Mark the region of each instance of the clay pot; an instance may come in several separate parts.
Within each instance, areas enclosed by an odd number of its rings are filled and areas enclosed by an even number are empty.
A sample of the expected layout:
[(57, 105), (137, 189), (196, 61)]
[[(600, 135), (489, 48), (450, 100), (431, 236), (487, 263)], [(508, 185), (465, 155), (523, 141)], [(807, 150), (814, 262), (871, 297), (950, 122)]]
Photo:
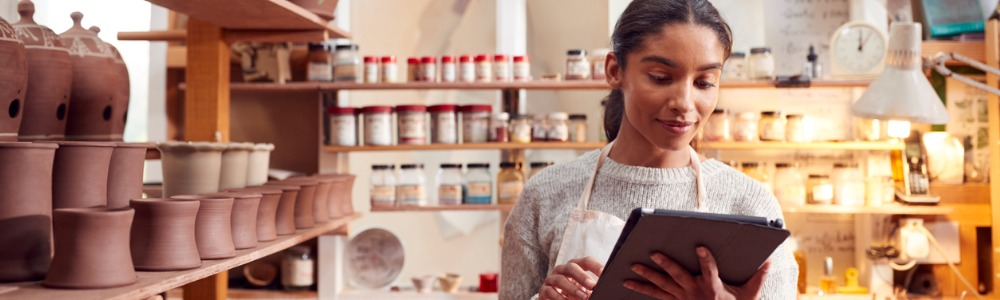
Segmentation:
[[(115, 87), (114, 99), (112, 105), (111, 127), (113, 140), (121, 140), (124, 132), (127, 119), (127, 115), (130, 98), (130, 82), (129, 75), (126, 64), (117, 48), (111, 44), (105, 42), (105, 44), (110, 50), (113, 56), (111, 68), (115, 74), (113, 77), (113, 84)], [(92, 26), (88, 29), (96, 34), (100, 34), (100, 28), (96, 26)]]
[(315, 226), (314, 210), (315, 206), (315, 196), (318, 183), (317, 179), (305, 178), (298, 178), (294, 179), (287, 179), (279, 182), (285, 184), (298, 185), (301, 189), (297, 198), (295, 210), (295, 223), (297, 229), (310, 228)]
[(22, 117), (22, 112), (24, 104), (23, 100), (27, 89), (28, 74), (26, 52), (24, 45), (17, 36), (13, 27), (0, 17), (0, 141), (16, 141)]
[(27, 85), (23, 103), (23, 117), (17, 137), (22, 141), (45, 140), (62, 140), (64, 137), (73, 76), (71, 59), (68, 48), (64, 47), (58, 36), (50, 28), (36, 24), (33, 19), (34, 5), (30, 0), (21, 0), (17, 6), (21, 19), (13, 25), (19, 38), (26, 45), (27, 71)]
[(331, 219), (344, 217), (352, 215), (354, 213), (352, 197), (355, 176), (351, 174), (323, 174), (318, 176), (334, 179), (328, 198), (330, 202), (328, 205), (329, 211), (329, 215)]
[(41, 280), (50, 266), (52, 251), (51, 229), (52, 199), (52, 177), (53, 163), (57, 145), (53, 144), (21, 143), (17, 142), (0, 142), (0, 229), (0, 261), (0, 282)]
[[(276, 225), (276, 216), (282, 193), (280, 188), (260, 186), (253, 186), (245, 188), (226, 190), (232, 192), (249, 192), (262, 194), (258, 208), (257, 215), (257, 240), (261, 242), (271, 241), (277, 238)], [(294, 231), (294, 221), (292, 227)]]
[(197, 142), (166, 142), (156, 144), (161, 153), (161, 158), (163, 166), (163, 193), (165, 198), (175, 195), (189, 195), (218, 192), (221, 169), (222, 152), (226, 146), (219, 143)]
[(298, 195), (301, 190), (300, 186), (282, 184), (282, 183), (273, 181), (265, 183), (265, 187), (271, 187), (280, 189), (282, 192), (276, 212), (275, 219), (275, 228), (277, 235), (285, 235), (294, 234), (296, 230), (295, 216), (295, 212), (297, 205)]
[(197, 268), (202, 265), (197, 246), (195, 228), (200, 202), (157, 198), (155, 199), (134, 199), (130, 201), (131, 206), (135, 211), (135, 218), (131, 230), (131, 253), (134, 265), (137, 270), (158, 271), (183, 270)]
[(112, 153), (108, 176), (108, 181), (107, 185), (108, 191), (108, 202), (107, 206), (112, 208), (123, 207), (127, 207), (131, 199), (138, 199), (142, 197), (144, 162), (145, 164), (145, 153), (152, 143), (117, 143)]
[(233, 242), (236, 249), (247, 249), (257, 247), (257, 219), (259, 204), (263, 194), (250, 192), (224, 192), (218, 193), (207, 194), (207, 196), (225, 197), (233, 198), (234, 202), (232, 210), (231, 225), (231, 229)]
[(135, 283), (138, 279), (133, 266), (130, 249), (130, 231), (135, 211), (130, 208), (119, 209), (99, 208), (67, 208), (55, 210), (53, 214), (55, 245), (55, 252), (50, 269), (42, 284), (48, 287), (85, 289), (117, 287)]
[(291, 179), (305, 178), (315, 180), (317, 181), (317, 186), (316, 190), (313, 210), (314, 214), (314, 221), (317, 223), (325, 223), (329, 221), (329, 210), (328, 206), (330, 202), (329, 197), (331, 186), (334, 180), (333, 178), (318, 176), (312, 176), (308, 177), (292, 177)]
[(270, 157), (271, 152), (274, 150), (274, 145), (262, 143), (260, 144), (255, 144), (249, 156), (247, 171), (247, 186), (261, 185), (267, 182)]
[(241, 188), (247, 186), (248, 163), (249, 155), (254, 146), (252, 143), (228, 143), (222, 154), (221, 175), (218, 189), (222, 190), (230, 188)]
[(293, 3), (312, 12), (324, 20), (329, 21), (334, 18), (334, 12), (337, 6), (338, 0), (289, 0)]
[(107, 44), (100, 40), (94, 32), (85, 29), (80, 25), (83, 15), (79, 12), (75, 12), (70, 15), (75, 25), (59, 35), (63, 45), (69, 49), (73, 72), (73, 77), (65, 135), (66, 139), (77, 140), (99, 140), (103, 141), (120, 140), (121, 136), (114, 133), (111, 120), (115, 112), (115, 97), (118, 92), (118, 74), (114, 66), (114, 55), (110, 48)]
[(234, 204), (234, 199), (230, 197), (224, 197), (204, 195), (177, 195), (169, 198), (176, 200), (199, 200), (200, 204), (195, 223), (195, 236), (197, 246), (201, 259), (221, 259), (234, 257), (236, 253), (232, 235), (232, 212)]
[(59, 142), (43, 142), (59, 144), (55, 157), (52, 180), (53, 188), (53, 208), (78, 208), (104, 206), (108, 205), (108, 173), (112, 154), (115, 148), (115, 143), (103, 142), (80, 142), (63, 141)]

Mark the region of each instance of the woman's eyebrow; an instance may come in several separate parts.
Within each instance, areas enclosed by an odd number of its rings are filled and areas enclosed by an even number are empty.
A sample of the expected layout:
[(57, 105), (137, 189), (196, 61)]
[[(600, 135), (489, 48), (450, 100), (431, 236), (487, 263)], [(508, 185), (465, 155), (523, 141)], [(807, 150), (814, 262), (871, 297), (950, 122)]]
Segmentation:
[[(668, 67), (675, 68), (677, 67), (677, 63), (669, 59), (659, 56), (653, 55), (643, 57), (640, 61), (643, 62), (652, 62), (662, 64)], [(703, 65), (697, 68), (697, 71), (704, 71), (716, 69), (722, 69), (723, 65), (722, 63), (711, 63), (709, 64)]]

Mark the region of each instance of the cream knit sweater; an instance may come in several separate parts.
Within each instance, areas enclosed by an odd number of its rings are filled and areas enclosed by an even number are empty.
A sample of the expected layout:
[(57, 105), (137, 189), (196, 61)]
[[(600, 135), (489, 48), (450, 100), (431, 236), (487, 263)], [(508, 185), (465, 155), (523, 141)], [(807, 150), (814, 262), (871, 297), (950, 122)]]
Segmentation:
[[(547, 168), (529, 180), (520, 199), (505, 224), (502, 254), (502, 272), (499, 300), (526, 300), (536, 294), (544, 280), (554, 266), (567, 220), (595, 167), (600, 151), (593, 151), (571, 161)], [(695, 210), (695, 193), (693, 171), (690, 167), (665, 169), (624, 165), (607, 158), (598, 175), (588, 209), (606, 212), (626, 220), (633, 208), (640, 207), (680, 210)], [(707, 212), (715, 213), (782, 218), (782, 212), (776, 198), (756, 181), (716, 160), (710, 159), (702, 161), (701, 170), (707, 195), (706, 200)], [(796, 299), (798, 268), (787, 242), (771, 256), (771, 268), (762, 290), (762, 299)]]

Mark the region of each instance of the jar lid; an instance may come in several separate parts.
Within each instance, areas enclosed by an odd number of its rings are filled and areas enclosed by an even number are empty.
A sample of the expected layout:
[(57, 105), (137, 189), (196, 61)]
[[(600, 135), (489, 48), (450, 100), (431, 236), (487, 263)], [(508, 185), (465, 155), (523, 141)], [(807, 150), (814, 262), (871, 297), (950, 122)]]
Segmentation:
[(367, 63), (373, 63), (378, 62), (378, 58), (374, 56), (364, 56), (363, 59), (364, 62)]
[(440, 166), (441, 169), (460, 169), (462, 168), (462, 164), (456, 163), (444, 163), (440, 164)]
[(430, 112), (455, 112), (458, 107), (457, 105), (451, 104), (438, 104), (440, 105), (435, 105), (429, 106), (427, 110)]
[(511, 117), (511, 119), (516, 120), (522, 120), (529, 119), (533, 116), (525, 114), (524, 114), (513, 114)]
[(802, 114), (789, 114), (785, 116), (789, 119), (801, 118), (804, 118), (804, 115)]
[(392, 63), (396, 62), (396, 58), (393, 56), (385, 56), (381, 57), (381, 62), (384, 63)]
[(515, 162), (505, 161), (500, 163), (500, 167), (503, 168), (519, 168), (523, 165), (522, 164), (521, 162)]
[(531, 168), (534, 168), (545, 167), (553, 165), (554, 163), (550, 161), (546, 161), (548, 162), (531, 162), (530, 164)]
[(758, 47), (756, 48), (751, 48), (750, 54), (761, 54), (770, 53), (771, 51), (769, 47)]
[(737, 117), (741, 119), (757, 119), (759, 116), (759, 114), (755, 112), (742, 112), (738, 114), (737, 113)]
[(436, 58), (432, 56), (425, 56), (421, 58), (421, 62), (424, 63), (434, 63), (436, 62)]
[(567, 55), (574, 56), (586, 55), (586, 50), (582, 49), (571, 49), (567, 51)]
[(712, 114), (727, 114), (728, 112), (728, 110), (726, 109), (722, 109), (718, 108), (713, 110)]
[(528, 56), (526, 55), (517, 55), (513, 57), (513, 61), (516, 62), (525, 62), (529, 61)]
[(460, 111), (463, 112), (491, 112), (492, 110), (492, 106), (488, 105), (481, 105), (478, 104), (474, 105), (465, 105), (460, 107)]
[(361, 108), (361, 113), (365, 114), (376, 113), (391, 113), (392, 111), (392, 107), (390, 106), (369, 106)]
[(443, 55), (445, 56), (441, 56), (441, 62), (444, 63), (448, 63), (453, 62), (455, 61), (455, 57), (450, 55)]
[(354, 44), (340, 44), (342, 45), (337, 45), (335, 49), (339, 51), (342, 50), (355, 50), (355, 51), (359, 49), (358, 45)]
[(786, 168), (793, 167), (794, 163), (790, 163), (784, 162), (782, 163), (776, 163), (776, 168)]
[(420, 63), (420, 59), (415, 57), (409, 57), (407, 60), (408, 64), (416, 64)]
[(759, 166), (759, 163), (755, 162), (744, 162), (740, 165), (744, 168), (748, 168), (757, 167)]
[(326, 50), (326, 48), (327, 48), (325, 44), (315, 43), (309, 43), (308, 46), (308, 50), (312, 51), (313, 50)]
[(779, 111), (762, 111), (761, 114), (763, 116), (773, 117), (776, 116), (781, 116), (781, 112)]
[(399, 105), (395, 107), (395, 109), (397, 113), (403, 113), (410, 112), (421, 113), (426, 112), (427, 108), (425, 105)]
[(372, 165), (372, 170), (390, 170), (394, 169), (394, 165), (390, 164), (387, 165), (383, 164), (378, 164), (376, 165)]
[(745, 58), (746, 54), (745, 52), (733, 52), (732, 54), (731, 52), (730, 58)]
[(499, 112), (501, 113), (494, 113), (492, 117), (494, 120), (505, 121), (510, 119), (510, 117), (509, 113), (503, 112)]
[(341, 107), (336, 106), (328, 108), (327, 113), (331, 115), (353, 115), (357, 114), (357, 108), (351, 107)]
[(490, 56), (486, 54), (482, 54), (475, 56), (475, 61), (478, 62), (484, 62), (488, 61)]
[(584, 122), (587, 118), (588, 117), (584, 114), (572, 114), (567, 117), (571, 120), (584, 120)]
[(828, 179), (829, 177), (829, 175), (823, 174), (810, 174), (809, 173), (808, 178), (813, 179)]
[(406, 170), (417, 169), (421, 169), (423, 168), (423, 164), (401, 164), (400, 167), (400, 169)]
[(834, 168), (856, 168), (858, 167), (858, 163), (856, 162), (852, 162), (848, 163), (836, 163), (834, 164)]
[(507, 60), (507, 56), (503, 54), (496, 54), (493, 57), (495, 62), (496, 61), (505, 61)]
[(548, 118), (554, 120), (567, 120), (568, 118), (568, 114), (564, 112), (553, 112), (548, 115)]
[(489, 164), (487, 163), (468, 163), (467, 162), (466, 167), (470, 169), (477, 168), (489, 168)]
[(462, 62), (472, 62), (472, 56), (470, 55), (462, 55), (459, 57), (459, 61)]

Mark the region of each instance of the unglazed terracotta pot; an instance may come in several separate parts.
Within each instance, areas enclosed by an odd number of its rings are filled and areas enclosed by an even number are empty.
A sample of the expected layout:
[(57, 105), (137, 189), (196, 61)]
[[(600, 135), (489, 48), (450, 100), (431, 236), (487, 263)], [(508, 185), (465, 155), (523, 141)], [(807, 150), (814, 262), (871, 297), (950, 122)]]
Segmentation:
[(272, 187), (281, 189), (282, 193), (276, 213), (275, 220), (275, 228), (277, 235), (285, 235), (294, 234), (296, 230), (295, 217), (295, 209), (297, 205), (298, 195), (301, 190), (301, 187), (294, 185), (289, 185), (283, 184), (277, 181), (272, 181), (265, 184), (266, 187)]
[(328, 204), (330, 203), (329, 198), (330, 189), (334, 179), (326, 177), (314, 176), (310, 176), (308, 177), (294, 177), (290, 179), (297, 179), (302, 178), (316, 180), (317, 184), (314, 200), (313, 215), (315, 223), (325, 223), (330, 220)]
[(196, 142), (165, 142), (156, 144), (161, 153), (161, 158), (163, 166), (163, 193), (166, 198), (175, 195), (191, 195), (214, 192), (218, 191), (221, 170), (222, 152), (226, 146), (220, 143)]
[(329, 21), (334, 18), (334, 12), (337, 6), (338, 0), (289, 0), (293, 3), (312, 12), (324, 20)]
[[(258, 208), (257, 215), (257, 226), (256, 230), (257, 234), (257, 240), (261, 242), (271, 241), (277, 238), (276, 225), (276, 216), (282, 193), (282, 189), (272, 186), (252, 186), (244, 188), (226, 190), (230, 192), (245, 192), (258, 193), (262, 194)], [(291, 226), (294, 230), (294, 221)]]
[(116, 208), (119, 207), (127, 207), (131, 199), (138, 199), (142, 197), (144, 162), (145, 164), (145, 152), (154, 144), (148, 143), (125, 143), (119, 142), (114, 149), (111, 157), (111, 161), (108, 174), (108, 207)]
[(329, 214), (331, 218), (340, 218), (354, 214), (352, 196), (355, 176), (351, 174), (323, 174), (318, 176), (334, 179), (329, 195)]
[(115, 148), (115, 143), (105, 142), (82, 142), (63, 141), (59, 142), (41, 142), (58, 144), (59, 147), (56, 152), (52, 179), (53, 183), (53, 208), (77, 208), (103, 206), (108, 206), (108, 173), (112, 154)]
[(0, 263), (0, 282), (41, 280), (50, 266), (52, 251), (51, 229), (52, 199), (52, 175), (54, 156), (58, 145), (16, 142), (0, 142), (0, 229)]
[(221, 175), (218, 189), (222, 190), (230, 188), (241, 188), (247, 186), (248, 163), (249, 155), (254, 146), (252, 143), (228, 143), (222, 154)]
[(130, 201), (130, 205), (135, 211), (135, 218), (131, 230), (131, 253), (134, 265), (137, 270), (152, 271), (186, 270), (200, 267), (202, 263), (197, 246), (195, 228), (200, 202), (196, 200), (156, 199), (134, 199)]
[(24, 98), (27, 88), (28, 71), (25, 47), (17, 36), (13, 27), (0, 17), (0, 141), (16, 141), (23, 114)]
[(315, 206), (315, 195), (318, 182), (316, 179), (306, 178), (298, 178), (294, 179), (287, 179), (280, 182), (284, 184), (298, 185), (301, 189), (297, 198), (295, 210), (295, 223), (297, 229), (311, 228), (315, 226), (314, 210)]
[(223, 197), (203, 195), (178, 195), (170, 197), (171, 199), (180, 200), (196, 200), (200, 201), (200, 205), (195, 222), (195, 234), (197, 246), (201, 259), (221, 259), (234, 257), (236, 254), (235, 247), (232, 236), (232, 212), (234, 199), (230, 197)]
[(257, 247), (257, 217), (262, 194), (251, 192), (224, 192), (207, 194), (207, 196), (226, 197), (234, 198), (231, 221), (231, 229), (234, 246), (237, 249), (247, 249)]
[(73, 76), (71, 60), (68, 48), (64, 47), (58, 36), (50, 28), (36, 24), (33, 17), (35, 11), (34, 4), (28, 0), (21, 0), (18, 4), (18, 11), (21, 17), (13, 26), (26, 49), (28, 83), (23, 101), (23, 115), (18, 136), (21, 141), (46, 140), (62, 140), (64, 137)]
[(260, 185), (267, 183), (270, 158), (270, 154), (275, 149), (274, 144), (260, 143), (254, 145), (253, 150), (250, 152), (249, 157), (247, 171), (247, 186)]
[[(112, 53), (113, 57), (111, 67), (116, 75), (113, 77), (115, 87), (114, 100), (112, 106), (111, 127), (112, 135), (115, 140), (121, 140), (124, 132), (127, 119), (127, 115), (130, 98), (130, 82), (129, 75), (126, 64), (117, 48), (111, 44), (104, 42)], [(96, 34), (100, 34), (100, 28), (96, 26), (92, 26), (88, 29)]]
[(65, 135), (68, 140), (95, 140), (108, 141), (121, 139), (120, 133), (115, 135), (111, 121), (115, 111), (115, 97), (118, 92), (118, 74), (114, 67), (114, 55), (110, 48), (107, 44), (100, 40), (94, 32), (84, 29), (81, 25), (83, 14), (79, 12), (74, 12), (70, 15), (75, 25), (59, 35), (64, 46), (69, 48), (73, 72), (73, 79)]
[(86, 289), (114, 287), (128, 285), (138, 281), (132, 262), (130, 247), (130, 230), (135, 210), (128, 208), (120, 209), (98, 208), (66, 208), (53, 211), (55, 252), (50, 269), (42, 284), (48, 287)]

